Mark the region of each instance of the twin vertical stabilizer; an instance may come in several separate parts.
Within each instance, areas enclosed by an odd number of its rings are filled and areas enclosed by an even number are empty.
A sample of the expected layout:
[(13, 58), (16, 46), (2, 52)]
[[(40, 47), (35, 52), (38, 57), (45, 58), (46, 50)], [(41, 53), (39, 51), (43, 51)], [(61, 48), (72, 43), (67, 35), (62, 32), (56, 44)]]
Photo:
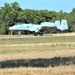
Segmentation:
[(68, 28), (67, 20), (61, 20), (61, 23), (58, 19), (56, 22), (55, 20), (55, 24), (57, 28), (58, 29), (63, 30), (67, 30)]

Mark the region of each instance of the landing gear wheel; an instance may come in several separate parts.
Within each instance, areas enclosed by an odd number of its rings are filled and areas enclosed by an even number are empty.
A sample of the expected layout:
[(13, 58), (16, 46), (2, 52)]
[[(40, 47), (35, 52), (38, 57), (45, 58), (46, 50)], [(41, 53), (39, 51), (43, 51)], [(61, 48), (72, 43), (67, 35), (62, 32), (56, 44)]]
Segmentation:
[(39, 33), (40, 36), (43, 36), (43, 33)]
[(35, 32), (34, 35), (35, 36), (39, 35)]

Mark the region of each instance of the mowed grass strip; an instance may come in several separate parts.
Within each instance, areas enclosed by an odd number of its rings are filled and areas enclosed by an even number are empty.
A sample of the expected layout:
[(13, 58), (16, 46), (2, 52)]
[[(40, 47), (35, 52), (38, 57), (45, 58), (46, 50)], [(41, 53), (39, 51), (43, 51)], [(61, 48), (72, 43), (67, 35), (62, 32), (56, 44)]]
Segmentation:
[(57, 51), (63, 50), (67, 51), (68, 50), (75, 50), (75, 44), (69, 43), (71, 44), (67, 43), (42, 43), (38, 44), (16, 44), (4, 45), (0, 45), (0, 54), (6, 54), (11, 53), (9, 54), (16, 53), (22, 53), (29, 52), (30, 50), (30, 52), (34, 51), (36, 52), (40, 52), (43, 51), (41, 52), (46, 51), (55, 51), (59, 50)]
[(41, 37), (42, 36), (38, 37), (39, 36), (35, 37), (27, 37), (23, 38), (19, 37), (19, 39), (17, 35), (17, 38), (0, 38), (0, 45), (4, 44), (2, 45), (7, 44), (31, 44), (44, 43), (57, 43), (70, 42), (75, 42), (75, 36), (59, 36), (61, 37), (57, 36), (58, 37), (53, 36), (49, 36)]
[(10, 60), (21, 59), (30, 59), (43, 58), (47, 58), (60, 57), (72, 57), (70, 56), (74, 57), (75, 55), (75, 45), (32, 45), (34, 46), (28, 45), (29, 46), (24, 45), (26, 46), (12, 46), (0, 47), (0, 61)]
[[(28, 58), (29, 57), (30, 59), (30, 55), (31, 53), (31, 57), (40, 58), (46, 57), (46, 55), (48, 56), (47, 57), (49, 56), (47, 55), (49, 52), (50, 54), (49, 58), (50, 57), (53, 57), (51, 55), (57, 56), (56, 54), (58, 54), (58, 56), (60, 55), (66, 56), (71, 55), (69, 56), (73, 55), (74, 57), (75, 53), (75, 37), (73, 36), (62, 36), (58, 37), (57, 35), (57, 37), (53, 36), (45, 36), (43, 37), (39, 36), (35, 37), (27, 36), (22, 38), (22, 35), (21, 37), (19, 36), (15, 37), (17, 38), (9, 38), (11, 37), (7, 38), (1, 38), (0, 36), (0, 50), (1, 60), (4, 59), (4, 60), (8, 60), (8, 58), (10, 59), (12, 59), (8, 56), (10, 56), (14, 59), (15, 59), (19, 58), (17, 57), (22, 58), (23, 55), (26, 55), (25, 59), (27, 57)], [(57, 51), (59, 53), (53, 53)], [(42, 54), (39, 53), (44, 53), (44, 55)], [(15, 57), (12, 56), (16, 55), (15, 56)], [(69, 55), (68, 53), (69, 50)], [(6, 58), (4, 57), (8, 57), (7, 58)], [(13, 35), (12, 37), (14, 37)], [(63, 52), (64, 50), (64, 54)], [(34, 57), (33, 55), (34, 53)], [(68, 54), (65, 54), (66, 53)], [(20, 56), (22, 57), (19, 57)]]
[(24, 59), (22, 60), (27, 59), (36, 59), (40, 58), (45, 59), (43, 58), (48, 59), (58, 57), (75, 57), (75, 50), (58, 50), (54, 51), (25, 51), (23, 52), (19, 51), (21, 52), (16, 52), (10, 51), (7, 53), (3, 53), (5, 54), (1, 53), (0, 56), (0, 61), (13, 60), (18, 60), (22, 59), (20, 60)]

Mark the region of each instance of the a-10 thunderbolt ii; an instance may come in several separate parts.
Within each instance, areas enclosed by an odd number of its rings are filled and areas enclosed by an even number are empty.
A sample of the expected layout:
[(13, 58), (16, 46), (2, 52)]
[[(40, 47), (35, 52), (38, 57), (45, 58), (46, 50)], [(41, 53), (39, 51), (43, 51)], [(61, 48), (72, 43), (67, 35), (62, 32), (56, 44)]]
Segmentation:
[(56, 27), (56, 29), (63, 31), (68, 29), (68, 27), (67, 20), (63, 19), (62, 21), (61, 19), (61, 23), (59, 20), (57, 20), (54, 22), (43, 22), (40, 24), (28, 24), (19, 22), (17, 23), (13, 26), (9, 27), (9, 29), (11, 32), (12, 34), (12, 31), (16, 31), (14, 30), (21, 32), (19, 31), (24, 30), (27, 31), (25, 30), (29, 31), (34, 32), (34, 36), (37, 36), (39, 34), (41, 36), (43, 36), (43, 32), (39, 31), (43, 28), (41, 27), (52, 27), (50, 28), (55, 27)]

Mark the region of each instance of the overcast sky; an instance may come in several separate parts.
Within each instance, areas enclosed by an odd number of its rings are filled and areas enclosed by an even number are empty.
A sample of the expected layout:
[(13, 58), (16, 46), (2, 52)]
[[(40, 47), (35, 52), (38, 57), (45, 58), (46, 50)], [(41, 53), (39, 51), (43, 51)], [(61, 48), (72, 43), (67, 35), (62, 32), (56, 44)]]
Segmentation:
[(75, 0), (0, 0), (0, 7), (3, 7), (4, 5), (4, 3), (11, 3), (15, 2), (15, 1), (19, 3), (20, 7), (23, 9), (35, 9), (36, 11), (36, 9), (40, 10), (40, 9), (44, 10), (45, 9), (53, 11), (58, 11), (59, 12), (61, 10), (65, 12), (71, 12), (74, 7), (75, 9)]

